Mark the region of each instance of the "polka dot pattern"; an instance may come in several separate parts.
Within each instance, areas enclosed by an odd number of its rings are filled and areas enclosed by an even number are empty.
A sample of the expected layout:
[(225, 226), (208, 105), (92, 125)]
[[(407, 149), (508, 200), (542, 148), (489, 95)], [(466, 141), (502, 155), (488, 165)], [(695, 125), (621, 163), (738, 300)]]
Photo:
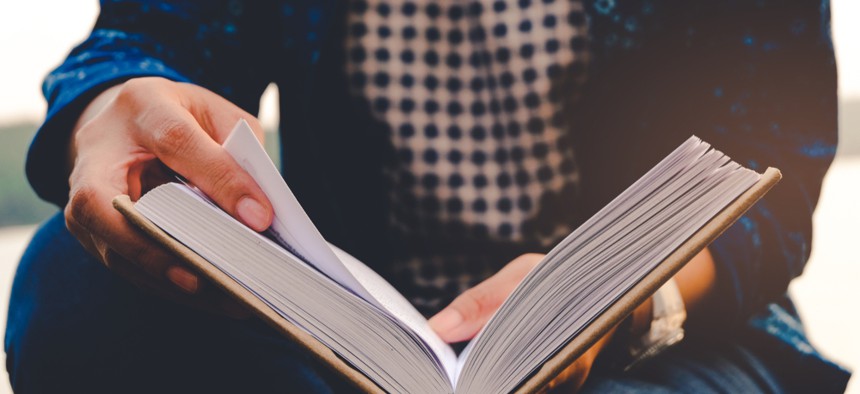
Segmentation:
[[(391, 127), (391, 141), (399, 162), (388, 171), (391, 183), (392, 231), (425, 237), (453, 223), (466, 229), (468, 236), (509, 241), (552, 242), (571, 230), (562, 222), (548, 232), (527, 231), (523, 225), (539, 213), (543, 196), (579, 182), (575, 164), (573, 148), (561, 143), (569, 126), (563, 123), (561, 98), (575, 100), (578, 86), (585, 80), (587, 26), (576, 16), (584, 12), (581, 1), (559, 1), (485, 0), (465, 2), (354, 0), (349, 14), (346, 44), (347, 70), (353, 94), (368, 101), (376, 117)], [(422, 274), (420, 267), (432, 258), (401, 264), (418, 277), (430, 282), (438, 279)], [(468, 283), (470, 278), (459, 278), (460, 283)], [(445, 270), (431, 270), (440, 275)]]

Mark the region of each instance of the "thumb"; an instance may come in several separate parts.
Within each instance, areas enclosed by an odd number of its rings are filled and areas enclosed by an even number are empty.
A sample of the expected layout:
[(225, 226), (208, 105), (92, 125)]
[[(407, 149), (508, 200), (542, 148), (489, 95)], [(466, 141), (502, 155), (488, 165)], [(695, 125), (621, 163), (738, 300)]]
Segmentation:
[(264, 127), (257, 118), (221, 96), (202, 87), (192, 84), (182, 84), (184, 88), (189, 90), (191, 94), (184, 96), (188, 101), (187, 108), (204, 130), (219, 144), (223, 144), (240, 118), (247, 121), (259, 141), (263, 144), (265, 137)]
[(474, 337), (484, 326), (509, 295), (529, 272), (541, 259), (542, 255), (528, 254), (519, 257), (507, 265), (496, 274), (458, 296), (451, 304), (429, 320), (429, 324), (444, 341), (451, 343), (465, 341)]
[(249, 174), (215, 141), (203, 130), (192, 115), (179, 108), (170, 107), (161, 110), (161, 116), (168, 121), (157, 122), (152, 125), (144, 125), (143, 129), (148, 130), (141, 138), (142, 145), (150, 149), (163, 163), (198, 187), (224, 210), (256, 231), (263, 231), (270, 226), (273, 218), (273, 211), (266, 195)]

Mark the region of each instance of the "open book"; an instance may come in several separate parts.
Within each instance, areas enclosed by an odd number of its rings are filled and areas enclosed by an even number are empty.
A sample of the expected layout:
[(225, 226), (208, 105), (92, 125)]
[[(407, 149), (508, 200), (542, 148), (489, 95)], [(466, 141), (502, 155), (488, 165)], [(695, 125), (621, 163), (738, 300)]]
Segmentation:
[(126, 195), (116, 198), (115, 205), (131, 221), (255, 311), (258, 315), (365, 390), (410, 393), (496, 393), (538, 390), (672, 276), (678, 269), (724, 230), (781, 178), (778, 170), (770, 169), (763, 175), (742, 167), (697, 137), (690, 138), (604, 208), (564, 239), (531, 271), (459, 356), (431, 330), (426, 320), (396, 289), (357, 259), (325, 241), (302, 208), (245, 122), (241, 120), (223, 146), (257, 182), (274, 205), (274, 225), (261, 235), (230, 217), (190, 184), (170, 183), (154, 188), (133, 204)]

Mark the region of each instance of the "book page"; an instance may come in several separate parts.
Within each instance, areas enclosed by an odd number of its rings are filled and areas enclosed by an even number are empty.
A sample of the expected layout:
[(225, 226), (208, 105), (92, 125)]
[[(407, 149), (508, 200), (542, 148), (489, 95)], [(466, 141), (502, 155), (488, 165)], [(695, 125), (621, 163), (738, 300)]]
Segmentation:
[(696, 137), (692, 137), (553, 248), (523, 280), (503, 303), (461, 356), (456, 388), (458, 392), (508, 392), (514, 389), (614, 304), (734, 200), (755, 185), (762, 178), (759, 174), (744, 168)]
[(333, 252), (299, 203), (245, 120), (240, 120), (222, 146), (245, 171), (249, 173), (267, 196), (274, 210), (274, 219), (269, 231), (280, 245), (319, 270), (340, 284), (374, 305), (381, 306)]
[[(239, 286), (249, 293), (236, 295), (249, 302), (255, 299), (261, 302), (251, 306), (288, 332), (297, 327), (323, 344), (358, 371), (366, 375), (388, 392), (431, 393), (452, 391), (451, 378), (431, 348), (416, 334), (388, 312), (371, 304), (288, 251), (273, 240), (247, 227), (186, 185), (168, 182), (148, 192), (136, 203), (134, 209), (171, 237), (205, 260), (203, 271), (215, 275), (214, 271), (225, 274), (229, 279), (215, 277), (214, 281), (225, 285), (235, 291)], [(333, 248), (348, 267), (352, 257)], [(365, 268), (370, 276), (376, 275), (357, 260), (354, 265)], [(200, 267), (200, 262), (191, 260), (193, 265)], [(302, 343), (314, 344), (300, 338)]]
[(299, 203), (257, 139), (247, 122), (241, 119), (225, 142), (224, 147), (243, 168), (251, 175), (268, 197), (274, 209), (275, 216), (270, 231), (277, 243), (370, 303), (386, 312), (420, 337), (436, 356), (437, 360), (449, 374), (453, 373), (457, 361), (454, 351), (431, 330), (426, 319), (392, 286), (374, 271), (353, 257), (327, 243)]
[(333, 245), (329, 245), (340, 259), (356, 277), (376, 298), (388, 312), (416, 334), (428, 345), (435, 355), (439, 364), (443, 366), (453, 386), (458, 360), (456, 354), (450, 346), (446, 343), (433, 331), (428, 322), (414, 307), (409, 301), (381, 276), (352, 256)]

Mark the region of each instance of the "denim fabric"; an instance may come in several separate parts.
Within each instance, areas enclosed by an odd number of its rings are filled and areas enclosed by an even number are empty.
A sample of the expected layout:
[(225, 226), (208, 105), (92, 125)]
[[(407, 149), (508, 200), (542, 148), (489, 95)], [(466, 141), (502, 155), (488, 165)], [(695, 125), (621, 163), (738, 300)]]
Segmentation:
[[(278, 392), (314, 393), (353, 392), (353, 388), (313, 361), (277, 332), (257, 320), (234, 320), (192, 310), (148, 296), (112, 274), (85, 251), (65, 227), (63, 217), (59, 214), (42, 224), (23, 256), (14, 281), (6, 332), (7, 369), (15, 392), (161, 393), (184, 392), (228, 393), (245, 392), (257, 393)], [(838, 392), (846, 383), (840, 375), (828, 375), (828, 381), (817, 380), (824, 375), (817, 373), (805, 383), (792, 380), (785, 370), (775, 367), (767, 349), (757, 349), (745, 344), (741, 336), (718, 339), (694, 337), (629, 373), (595, 367), (582, 392), (762, 393), (801, 392), (812, 388), (816, 392)]]
[(655, 359), (628, 373), (612, 372), (597, 370), (590, 376), (581, 392), (586, 393), (745, 393), (770, 393), (797, 392), (796, 388), (786, 385), (759, 356), (742, 345), (731, 341), (700, 341), (683, 342)]
[(144, 393), (185, 392), (189, 393), (288, 392), (326, 393), (334, 391), (338, 383), (298, 350), (295, 345), (258, 320), (234, 320), (191, 310), (145, 294), (111, 273), (83, 249), (76, 239), (67, 231), (62, 215), (58, 214), (42, 225), (25, 251), (13, 284), (5, 343), (7, 367), (13, 389), (21, 393)]

